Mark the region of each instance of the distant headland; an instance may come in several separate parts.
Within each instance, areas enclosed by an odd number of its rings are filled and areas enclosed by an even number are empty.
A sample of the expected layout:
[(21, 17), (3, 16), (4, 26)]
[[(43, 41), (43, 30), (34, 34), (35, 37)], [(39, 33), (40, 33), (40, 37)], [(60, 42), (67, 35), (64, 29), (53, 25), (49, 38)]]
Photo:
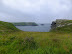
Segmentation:
[(13, 22), (12, 21), (13, 25), (18, 26), (37, 26), (39, 25), (34, 22)]

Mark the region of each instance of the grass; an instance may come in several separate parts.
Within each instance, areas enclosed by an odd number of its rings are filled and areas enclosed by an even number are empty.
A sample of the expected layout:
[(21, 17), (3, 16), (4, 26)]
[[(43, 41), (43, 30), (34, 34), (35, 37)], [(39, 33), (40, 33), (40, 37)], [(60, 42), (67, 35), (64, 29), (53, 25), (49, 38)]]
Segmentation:
[(56, 28), (56, 29), (50, 31), (53, 32), (64, 33), (72, 33), (72, 25), (66, 25), (66, 26)]
[[(0, 22), (0, 27), (3, 29), (0, 29), (1, 30), (0, 35), (0, 54), (72, 54), (72, 32), (71, 34), (72, 30), (70, 30), (72, 28), (72, 27), (69, 26), (70, 29), (68, 29), (71, 31), (68, 32), (67, 30), (63, 32), (61, 32), (63, 29), (62, 27), (61, 29), (60, 27), (61, 31), (57, 29), (57, 31), (53, 32), (55, 31), (51, 32), (24, 32), (19, 30), (10, 23), (4, 22)], [(69, 27), (64, 27), (64, 28), (68, 28)], [(60, 31), (60, 32), (56, 32), (59, 31)], [(1, 26), (2, 24), (2, 28)]]

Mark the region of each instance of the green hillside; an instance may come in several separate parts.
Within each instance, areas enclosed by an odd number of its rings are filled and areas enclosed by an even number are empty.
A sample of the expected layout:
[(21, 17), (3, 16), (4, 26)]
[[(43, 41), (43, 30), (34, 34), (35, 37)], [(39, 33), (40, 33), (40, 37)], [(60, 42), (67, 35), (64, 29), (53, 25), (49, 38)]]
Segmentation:
[[(56, 28), (50, 31), (53, 32), (57, 32), (68, 33), (72, 33), (72, 20), (64, 20), (66, 21), (62, 20), (64, 21), (59, 22), (61, 21), (55, 23), (57, 23), (57, 28)], [(58, 26), (59, 26), (59, 27), (58, 28)]]
[(12, 23), (4, 22), (0, 21), (0, 32), (13, 32), (11, 31), (15, 32), (13, 31), (18, 31), (20, 30), (16, 28)]
[[(61, 30), (57, 29), (57, 32), (27, 32), (21, 31), (16, 28), (13, 24), (5, 22), (0, 21), (0, 31), (2, 31), (3, 32), (4, 30), (4, 33), (0, 34), (0, 54), (72, 54), (72, 32), (71, 34), (72, 30), (70, 30), (71, 28), (70, 25), (67, 27), (62, 27), (59, 29)], [(62, 32), (63, 33), (58, 32), (58, 31), (62, 30), (61, 31), (65, 29), (65, 28), (69, 28), (70, 32), (69, 30), (68, 34), (67, 32), (63, 32), (65, 33)], [(11, 33), (7, 33), (6, 31), (10, 32)], [(68, 29), (66, 30), (64, 31), (68, 31)]]

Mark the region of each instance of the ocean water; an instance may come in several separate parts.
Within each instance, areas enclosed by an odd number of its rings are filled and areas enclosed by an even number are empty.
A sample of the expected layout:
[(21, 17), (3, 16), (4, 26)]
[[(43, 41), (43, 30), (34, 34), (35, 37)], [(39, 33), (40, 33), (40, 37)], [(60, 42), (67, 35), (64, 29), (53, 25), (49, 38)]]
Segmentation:
[(49, 32), (51, 28), (51, 24), (43, 24), (45, 25), (38, 24), (38, 26), (16, 26), (17, 28), (23, 31), (28, 31), (31, 32), (29, 31), (34, 32)]

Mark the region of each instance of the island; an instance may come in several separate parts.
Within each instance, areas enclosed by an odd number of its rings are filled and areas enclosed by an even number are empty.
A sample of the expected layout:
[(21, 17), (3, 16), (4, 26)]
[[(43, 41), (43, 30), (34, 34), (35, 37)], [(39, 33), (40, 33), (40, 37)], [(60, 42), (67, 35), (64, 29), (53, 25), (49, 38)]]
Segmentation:
[(43, 26), (44, 26), (44, 24), (40, 24)]

